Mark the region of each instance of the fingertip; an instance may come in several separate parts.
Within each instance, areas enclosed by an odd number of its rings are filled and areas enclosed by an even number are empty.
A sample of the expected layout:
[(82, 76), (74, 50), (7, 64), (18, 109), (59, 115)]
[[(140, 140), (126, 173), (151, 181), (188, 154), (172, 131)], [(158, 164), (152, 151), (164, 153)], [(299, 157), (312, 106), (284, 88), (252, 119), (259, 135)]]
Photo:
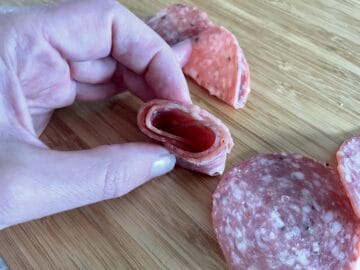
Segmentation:
[(188, 62), (192, 52), (192, 43), (190, 39), (186, 39), (177, 44), (172, 47), (172, 49), (181, 67), (184, 67), (187, 63)]
[(182, 102), (186, 104), (192, 104), (192, 101), (190, 95), (187, 95)]
[(187, 85), (186, 84), (186, 88), (178, 91), (175, 91), (181, 95), (179, 96), (174, 96), (172, 99), (180, 102), (184, 104), (192, 104), (192, 101), (189, 90)]

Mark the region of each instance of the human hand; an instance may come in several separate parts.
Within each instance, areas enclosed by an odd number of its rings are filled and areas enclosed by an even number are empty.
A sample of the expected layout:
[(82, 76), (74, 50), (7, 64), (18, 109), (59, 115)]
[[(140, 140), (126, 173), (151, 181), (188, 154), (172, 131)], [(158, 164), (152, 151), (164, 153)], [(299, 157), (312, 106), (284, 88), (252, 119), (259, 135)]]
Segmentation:
[(53, 5), (16, 9), (0, 10), (0, 210), (0, 229), (5, 227), (99, 201), (120, 196), (124, 194), (152, 178), (166, 173), (174, 167), (175, 159), (168, 151), (157, 145), (134, 143), (99, 147), (91, 150), (64, 152), (49, 150), (38, 138), (48, 123), (54, 109), (64, 107), (73, 103), (76, 98), (82, 100), (95, 100), (102, 99), (127, 90), (145, 101), (156, 97), (176, 100), (191, 103), (186, 82), (179, 64), (189, 55), (190, 45), (185, 43), (173, 50), (139, 19), (125, 8), (114, 1), (108, 0), (99, 1), (95, 0), (84, 1), (74, 0)]

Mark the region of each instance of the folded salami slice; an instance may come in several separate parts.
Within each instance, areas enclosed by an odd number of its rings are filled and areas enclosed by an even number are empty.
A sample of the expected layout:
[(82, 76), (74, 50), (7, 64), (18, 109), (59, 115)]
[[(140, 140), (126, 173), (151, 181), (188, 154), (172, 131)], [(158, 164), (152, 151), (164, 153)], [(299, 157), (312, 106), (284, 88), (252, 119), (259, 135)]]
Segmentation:
[(218, 119), (206, 111), (195, 105), (187, 105), (172, 101), (164, 100), (153, 100), (143, 105), (139, 112), (137, 120), (140, 130), (149, 137), (163, 143), (166, 148), (176, 156), (178, 165), (188, 169), (204, 173), (212, 176), (223, 173), (227, 155), (231, 150), (233, 143), (231, 135), (227, 127)]
[(359, 269), (360, 224), (352, 212), (351, 206), (336, 171), (316, 161), (297, 155), (275, 154), (257, 156), (240, 164), (223, 176), (213, 196), (213, 210), (212, 215), (215, 232), (226, 259), (232, 269), (278, 269), (334, 270), (343, 269)]
[(183, 68), (184, 73), (190, 77), (198, 84), (207, 90), (210, 94), (215, 96), (237, 109), (244, 107), (250, 92), (250, 76), (249, 67), (243, 52), (239, 45), (235, 36), (223, 27), (214, 26), (212, 22), (210, 22), (206, 13), (191, 5), (176, 4), (160, 11), (145, 22), (172, 46), (183, 40), (191, 38), (193, 45), (193, 50), (188, 63)]
[(212, 24), (209, 20), (208, 16), (205, 12), (200, 10), (196, 7), (191, 5), (183, 4), (174, 4), (164, 9), (160, 10), (157, 14), (150, 18), (146, 20), (146, 23), (164, 39), (171, 46), (176, 44), (188, 38), (190, 38), (200, 33)]
[(348, 196), (352, 204), (355, 213), (360, 219), (360, 136), (354, 137), (346, 141), (337, 152), (338, 168), (339, 174)]
[(250, 91), (250, 78), (249, 67), (242, 51), (234, 35), (223, 27), (209, 27), (197, 36), (193, 38), (193, 46), (192, 53), (187, 63), (183, 68), (184, 73), (189, 76), (201, 86), (208, 90), (211, 95), (214, 95), (235, 108), (242, 108), (245, 104)]

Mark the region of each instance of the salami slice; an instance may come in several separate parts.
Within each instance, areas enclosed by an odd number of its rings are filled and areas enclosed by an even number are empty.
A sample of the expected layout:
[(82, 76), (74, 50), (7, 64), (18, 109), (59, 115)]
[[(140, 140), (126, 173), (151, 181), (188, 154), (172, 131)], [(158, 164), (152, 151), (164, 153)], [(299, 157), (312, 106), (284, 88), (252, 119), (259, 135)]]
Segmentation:
[(261, 270), (274, 269), (278, 270), (287, 269), (325, 270), (340, 269), (359, 269), (359, 249), (360, 225), (352, 213), (350, 202), (346, 196), (336, 171), (316, 161), (297, 155), (275, 154), (268, 154), (257, 156), (240, 164), (223, 176), (213, 196), (213, 210), (212, 215), (215, 232), (226, 259), (232, 269), (257, 269)]
[(348, 196), (352, 204), (355, 213), (360, 219), (360, 136), (354, 137), (346, 141), (341, 147), (337, 153), (338, 167), (339, 174)]
[(183, 69), (184, 73), (190, 77), (198, 84), (207, 90), (210, 94), (215, 96), (237, 109), (244, 107), (250, 92), (250, 76), (249, 67), (243, 52), (239, 45), (235, 36), (223, 27), (218, 27), (209, 21), (208, 15), (194, 6), (181, 4), (176, 4), (160, 11), (145, 22), (160, 35), (171, 46), (186, 39), (192, 38), (193, 50), (190, 59)]
[(250, 78), (249, 67), (242, 51), (234, 35), (223, 27), (209, 27), (197, 36), (193, 38), (193, 46), (192, 53), (189, 60), (183, 69), (184, 73), (190, 77), (201, 86), (208, 90), (211, 95), (214, 95), (235, 108), (242, 108), (245, 104), (250, 91)]
[(191, 5), (183, 4), (174, 4), (160, 11), (154, 16), (146, 20), (146, 23), (154, 30), (171, 46), (176, 44), (183, 40), (193, 37), (200, 33), (212, 24), (209, 20), (208, 16), (205, 12), (198, 9), (198, 8)]
[(223, 173), (227, 154), (230, 152), (233, 145), (232, 137), (227, 127), (218, 119), (206, 111), (195, 105), (187, 104), (187, 105), (172, 101), (164, 100), (153, 100), (143, 105), (138, 114), (138, 125), (141, 131), (148, 136), (153, 139), (163, 143), (177, 158), (178, 165), (188, 169), (204, 173), (212, 176)]

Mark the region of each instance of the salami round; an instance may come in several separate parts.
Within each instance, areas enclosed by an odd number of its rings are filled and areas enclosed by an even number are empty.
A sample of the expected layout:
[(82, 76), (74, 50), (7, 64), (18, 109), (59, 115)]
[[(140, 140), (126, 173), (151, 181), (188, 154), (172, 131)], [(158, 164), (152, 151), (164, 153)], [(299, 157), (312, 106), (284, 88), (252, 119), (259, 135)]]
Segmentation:
[(250, 91), (250, 74), (248, 64), (235, 36), (223, 27), (214, 27), (208, 28), (192, 39), (193, 46), (191, 55), (188, 62), (183, 69), (184, 73), (190, 77), (198, 84), (208, 90), (211, 95), (214, 95), (235, 108), (242, 108), (245, 104)]
[(354, 137), (346, 141), (337, 152), (338, 170), (343, 184), (353, 207), (355, 213), (360, 219), (360, 136)]
[(208, 16), (205, 12), (198, 9), (198, 8), (191, 5), (181, 4), (174, 4), (164, 9), (159, 11), (156, 15), (146, 20), (146, 23), (164, 39), (171, 46), (176, 44), (185, 39), (190, 38), (200, 33), (212, 24), (209, 20)]
[(227, 155), (231, 150), (233, 146), (233, 141), (230, 133), (227, 127), (218, 119), (206, 111), (195, 105), (189, 104), (184, 104), (177, 102), (157, 99), (144, 104), (138, 113), (137, 123), (142, 132), (151, 138), (163, 143), (165, 147), (177, 157), (177, 163), (182, 167), (207, 174), (212, 176), (222, 174), (224, 170)]
[(213, 207), (212, 216), (215, 232), (226, 259), (232, 269), (245, 269), (258, 270), (277, 269), (335, 270), (342, 269), (359, 269), (359, 255), (360, 225), (352, 213), (351, 206), (342, 186), (336, 171), (316, 161), (298, 155), (276, 154), (263, 154), (242, 163), (223, 176), (213, 196)]

